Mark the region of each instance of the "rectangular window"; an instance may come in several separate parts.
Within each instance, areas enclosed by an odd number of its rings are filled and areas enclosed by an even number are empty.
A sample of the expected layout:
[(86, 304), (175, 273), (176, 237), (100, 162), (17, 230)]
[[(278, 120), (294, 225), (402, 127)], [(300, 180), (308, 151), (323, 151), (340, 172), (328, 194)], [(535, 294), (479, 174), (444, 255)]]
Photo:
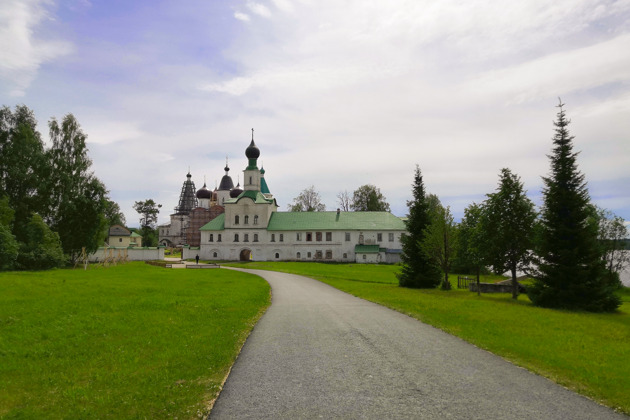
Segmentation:
[(253, 240), (254, 242), (258, 242), (258, 234), (254, 234), (254, 240)]
[(214, 241), (213, 234), (210, 234), (209, 237), (209, 242), (213, 242)]
[(311, 258), (311, 252), (308, 252), (307, 254), (307, 258)]
[(275, 234), (272, 234), (271, 237), (271, 242), (275, 242)]
[(308, 242), (312, 241), (312, 234), (313, 233), (310, 232), (306, 233), (306, 241), (310, 241)]
[(327, 250), (326, 253), (326, 259), (332, 259), (333, 257), (333, 255), (332, 250)]
[(348, 232), (346, 232), (345, 235), (345, 241), (350, 241), (351, 239), (351, 234)]
[(382, 233), (377, 233), (377, 240), (378, 242), (382, 242)]
[(326, 241), (332, 241), (332, 232), (326, 232)]
[(222, 235), (220, 234), (218, 234), (217, 242), (221, 242), (222, 240)]
[(247, 225), (249, 224), (249, 217), (250, 216), (246, 215), (244, 217), (244, 224)]
[(119, 238), (119, 242), (122, 242), (122, 238)]
[(239, 216), (237, 215), (235, 216), (235, 220), (234, 224), (237, 225), (239, 224)]
[(322, 232), (316, 232), (316, 241), (322, 241)]
[(322, 259), (323, 254), (321, 250), (317, 250), (319, 251), (316, 251), (315, 255), (315, 259)]
[(249, 242), (249, 236), (246, 232), (246, 234), (244, 234), (244, 240), (242, 241), (246, 242)]
[(297, 241), (301, 241), (302, 239), (302, 235), (301, 233), (297, 233), (296, 235), (296, 239)]
[(389, 233), (388, 236), (389, 242), (393, 242), (394, 240), (394, 233)]
[(284, 238), (284, 236), (285, 235), (281, 234), (279, 236), (279, 242), (283, 242)]
[(239, 236), (240, 235), (236, 234), (234, 236), (234, 242), (238, 242), (239, 240)]

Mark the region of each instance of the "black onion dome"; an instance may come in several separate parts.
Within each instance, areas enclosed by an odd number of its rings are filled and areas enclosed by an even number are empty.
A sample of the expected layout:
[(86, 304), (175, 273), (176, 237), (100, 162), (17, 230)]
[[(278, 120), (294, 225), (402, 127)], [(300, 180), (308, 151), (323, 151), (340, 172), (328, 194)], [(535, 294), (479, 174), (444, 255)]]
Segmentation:
[(196, 192), (196, 197), (199, 199), (211, 199), (212, 195), (212, 193), (211, 191), (207, 189), (205, 182), (203, 186), (203, 187)]
[(234, 188), (233, 182), (230, 176), (228, 175), (224, 175), (221, 180), (218, 190), (221, 191), (228, 191)]
[(222, 177), (218, 190), (221, 191), (229, 191), (234, 188), (234, 185), (232, 179), (228, 174), (230, 168), (226, 165), (224, 169), (226, 174)]
[(255, 144), (253, 139), (252, 139), (250, 144), (245, 153), (247, 158), (250, 159), (257, 159), (260, 155), (260, 151), (256, 145)]
[(243, 191), (240, 187), (240, 182), (237, 186), (230, 191), (230, 197), (233, 198), (237, 198)]

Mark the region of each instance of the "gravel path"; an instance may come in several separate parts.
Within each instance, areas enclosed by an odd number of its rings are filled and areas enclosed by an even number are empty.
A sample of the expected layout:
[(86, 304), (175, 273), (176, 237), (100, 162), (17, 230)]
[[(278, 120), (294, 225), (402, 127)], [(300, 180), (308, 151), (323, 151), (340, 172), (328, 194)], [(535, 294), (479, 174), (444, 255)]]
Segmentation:
[(315, 418), (372, 419), (444, 419), (624, 419), (628, 418), (513, 365), (500, 358), (425, 324), (389, 309), (351, 296), (312, 279), (288, 274), (255, 270), (244, 270), (261, 276), (271, 284), (273, 296), (272, 304), (249, 337), (211, 413), (210, 419), (292, 419)]

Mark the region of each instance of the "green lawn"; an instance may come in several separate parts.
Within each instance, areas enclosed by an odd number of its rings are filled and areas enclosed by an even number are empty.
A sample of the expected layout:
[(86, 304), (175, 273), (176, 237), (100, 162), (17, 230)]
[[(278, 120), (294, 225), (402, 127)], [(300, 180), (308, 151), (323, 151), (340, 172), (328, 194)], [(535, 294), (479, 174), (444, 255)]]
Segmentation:
[(456, 289), (457, 279), (455, 274), (451, 279), (454, 289), (450, 291), (432, 290), (415, 290), (399, 288), (394, 274), (399, 270), (398, 266), (343, 264), (254, 262), (237, 265), (242, 267), (274, 270), (310, 276), (356, 296), (387, 306), (451, 333), (574, 390), (630, 415), (630, 292), (627, 288), (620, 292), (624, 303), (617, 313), (607, 314), (578, 313), (533, 307), (525, 294), (514, 302), (509, 294), (483, 294), (479, 298), (476, 293)]
[(118, 419), (141, 418), (196, 418), (205, 416), (245, 339), (270, 302), (269, 285), (257, 276), (225, 270), (179, 270), (159, 268), (141, 263), (129, 263), (109, 268), (93, 267), (86, 271), (69, 269), (40, 272), (18, 272), (0, 273), (0, 418), (105, 418)]

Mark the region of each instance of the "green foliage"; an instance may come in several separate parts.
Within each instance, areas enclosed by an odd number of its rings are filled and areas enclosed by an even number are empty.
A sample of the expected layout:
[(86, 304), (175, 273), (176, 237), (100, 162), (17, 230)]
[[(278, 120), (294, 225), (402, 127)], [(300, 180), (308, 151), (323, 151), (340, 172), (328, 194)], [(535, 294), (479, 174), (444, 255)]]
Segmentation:
[(5, 270), (9, 270), (13, 268), (18, 255), (19, 246), (14, 236), (7, 225), (0, 223), (0, 271)]
[(144, 201), (136, 201), (133, 207), (141, 216), (140, 220), (140, 224), (143, 228), (147, 227), (153, 229), (158, 219), (159, 210), (162, 206), (161, 204), (157, 204), (153, 199), (148, 199)]
[(49, 123), (50, 135), (52, 146), (48, 153), (53, 170), (48, 178), (47, 187), (51, 203), (45, 218), (49, 223), (52, 229), (59, 233), (65, 253), (69, 255), (71, 263), (75, 261), (85, 247), (88, 253), (95, 251), (103, 243), (106, 224), (104, 216), (106, 205), (106, 187), (90, 172), (91, 162), (87, 154), (86, 136), (73, 114), (66, 114), (60, 125), (54, 117)]
[(605, 209), (594, 206), (593, 212), (598, 226), (598, 238), (602, 251), (602, 257), (605, 262), (605, 266), (609, 274), (613, 278), (613, 282), (620, 286), (619, 274), (627, 268), (630, 263), (630, 252), (625, 252), (626, 246), (626, 239), (628, 236), (628, 231), (624, 219)]
[[(254, 269), (266, 269), (310, 276), (348, 293), (386, 306), (450, 333), (573, 390), (630, 415), (630, 364), (626, 363), (630, 349), (630, 288), (620, 290), (624, 303), (617, 314), (598, 314), (550, 310), (533, 306), (523, 294), (515, 301), (505, 294), (484, 294), (479, 297), (465, 289), (446, 292), (437, 289), (425, 290), (413, 290), (397, 287), (393, 275), (398, 266), (362, 266), (355, 264), (337, 264), (256, 262), (240, 265)], [(449, 279), (456, 285), (456, 274)]]
[(444, 208), (438, 200), (437, 206), (429, 211), (431, 222), (424, 232), (424, 236), (420, 244), (421, 251), (429, 258), (433, 260), (441, 269), (444, 274), (444, 278), (440, 285), (443, 290), (450, 290), (451, 286), (448, 280), (448, 276), (457, 248), (458, 231), (449, 207)]
[(289, 211), (294, 212), (304, 212), (321, 211), (325, 211), (325, 205), (321, 202), (321, 198), (319, 193), (315, 189), (314, 184), (301, 192), (297, 197), (293, 199), (293, 204), (289, 205)]
[(381, 192), (380, 189), (373, 185), (368, 184), (361, 186), (354, 191), (352, 200), (350, 204), (350, 209), (353, 211), (390, 211), (390, 206)]
[(158, 245), (158, 230), (148, 226), (145, 226), (140, 228), (138, 232), (142, 237), (142, 245), (148, 247), (153, 247)]
[(545, 177), (543, 190), (544, 204), (541, 217), (541, 237), (536, 251), (539, 258), (538, 268), (533, 286), (528, 288), (530, 299), (538, 306), (576, 310), (598, 311), (613, 311), (621, 304), (614, 291), (617, 286), (611, 276), (607, 274), (598, 239), (598, 225), (590, 222), (592, 211), (584, 175), (580, 173), (577, 167), (577, 153), (573, 152), (573, 138), (567, 128), (570, 121), (566, 119), (565, 113), (560, 102), (555, 126), (554, 149), (550, 156), (551, 164), (551, 173), (549, 177)]
[(105, 203), (104, 214), (106, 221), (107, 228), (115, 225), (126, 226), (126, 220), (124, 215), (120, 209), (119, 205), (115, 202), (106, 197)]
[(485, 261), (498, 273), (510, 271), (512, 275), (513, 298), (516, 299), (518, 292), (518, 285), (516, 279), (516, 271), (528, 267), (530, 260), (530, 255), (533, 244), (533, 228), (536, 217), (534, 205), (527, 196), (519, 177), (505, 167), (501, 172), (498, 191), (489, 195), (483, 206), (480, 231), (485, 238), (482, 242), (483, 254)]
[(32, 110), (23, 105), (18, 105), (13, 112), (6, 106), (0, 109), (0, 196), (5, 195), (8, 199), (9, 206), (15, 211), (15, 221), (13, 230), (18, 240), (23, 241), (25, 228), (32, 213), (44, 211), (48, 200), (44, 181), (50, 171), (50, 165), (44, 153), (44, 144), (37, 129), (37, 124)]
[(0, 396), (0, 418), (23, 418), (80, 419), (97, 417), (111, 419), (162, 418), (206, 418), (210, 401), (217, 397), (226, 376), (247, 336), (271, 300), (269, 285), (257, 276), (225, 270), (171, 270), (140, 263), (130, 263), (109, 268), (91, 267), (87, 271), (66, 269), (37, 272), (4, 273), (0, 286)]
[(482, 233), (481, 228), (482, 207), (476, 203), (472, 203), (465, 209), (463, 218), (459, 226), (458, 237), (458, 248), (453, 266), (453, 271), (460, 272), (477, 273), (481, 271), (483, 264), (483, 255), (482, 251), (484, 248), (481, 242)]
[(421, 249), (421, 244), (425, 236), (425, 231), (431, 222), (429, 212), (429, 204), (426, 198), (422, 175), (419, 166), (416, 165), (412, 189), (413, 195), (413, 200), (407, 202), (409, 213), (406, 223), (407, 233), (401, 237), (403, 252), (401, 256), (402, 265), (402, 269), (398, 276), (399, 284), (402, 287), (421, 288), (435, 288), (440, 282), (440, 269), (432, 259), (427, 257)]
[(26, 227), (26, 241), (20, 245), (19, 254), (17, 260), (18, 268), (27, 270), (43, 270), (63, 266), (65, 260), (59, 236), (56, 232), (51, 231), (38, 214), (33, 214), (29, 222)]
[(15, 212), (10, 206), (9, 200), (7, 196), (3, 197), (0, 197), (0, 225), (3, 225), (7, 227), (11, 226), (14, 220)]

